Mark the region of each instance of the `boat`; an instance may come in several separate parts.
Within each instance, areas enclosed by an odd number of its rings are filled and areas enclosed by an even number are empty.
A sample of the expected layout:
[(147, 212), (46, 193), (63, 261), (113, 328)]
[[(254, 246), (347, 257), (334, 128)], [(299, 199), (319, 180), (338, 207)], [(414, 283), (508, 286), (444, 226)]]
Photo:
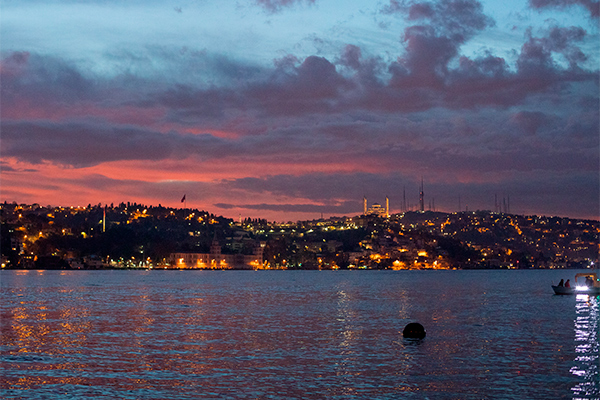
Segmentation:
[[(577, 273), (575, 276), (574, 283), (569, 287), (562, 286), (556, 285), (552, 285), (555, 294), (560, 295), (584, 294), (593, 295), (600, 295), (600, 281), (596, 273)], [(586, 285), (586, 282), (590, 282), (590, 279), (593, 285)]]

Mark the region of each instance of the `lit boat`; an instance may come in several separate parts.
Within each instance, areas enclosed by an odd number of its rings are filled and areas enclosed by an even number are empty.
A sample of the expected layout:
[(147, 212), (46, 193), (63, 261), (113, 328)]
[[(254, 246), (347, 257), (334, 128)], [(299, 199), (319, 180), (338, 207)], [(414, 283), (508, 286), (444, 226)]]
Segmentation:
[[(570, 287), (561, 286), (555, 285), (551, 285), (556, 295), (560, 295), (583, 294), (596, 295), (600, 294), (600, 281), (598, 278), (596, 273), (579, 273), (575, 275), (574, 284)], [(592, 279), (593, 286), (586, 285), (586, 278)]]

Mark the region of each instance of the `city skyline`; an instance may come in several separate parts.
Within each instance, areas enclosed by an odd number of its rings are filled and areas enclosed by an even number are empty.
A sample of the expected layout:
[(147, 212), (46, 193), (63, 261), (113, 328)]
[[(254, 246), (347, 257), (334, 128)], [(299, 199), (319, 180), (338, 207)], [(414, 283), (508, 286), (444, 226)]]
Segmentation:
[(408, 207), (444, 211), (506, 209), (506, 198), (512, 213), (599, 219), (599, 46), (597, 1), (538, 0), (498, 2), (469, 0), (407, 1), (264, 0), (228, 2), (102, 1), (14, 2), (3, 0), (1, 17), (1, 201), (61, 205), (109, 204), (124, 201), (179, 207), (184, 194), (187, 206), (235, 219), (241, 216), (281, 221), (360, 214), (363, 197), (380, 204), (388, 197), (391, 214)]

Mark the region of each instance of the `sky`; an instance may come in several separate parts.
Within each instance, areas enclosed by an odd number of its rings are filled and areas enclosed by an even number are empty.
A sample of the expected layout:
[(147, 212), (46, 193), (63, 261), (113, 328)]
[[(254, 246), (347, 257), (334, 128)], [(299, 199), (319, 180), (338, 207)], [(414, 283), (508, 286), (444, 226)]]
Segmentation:
[(599, 0), (180, 0), (97, 0), (0, 0), (0, 201), (60, 206), (132, 202), (153, 205), (196, 208), (232, 218), (266, 218), (272, 221), (291, 221), (361, 214), (364, 196), (370, 205), (389, 199), (391, 212), (417, 208), (422, 180), (426, 207), (439, 211), (492, 210), (508, 201), (510, 213), (600, 219), (599, 98)]

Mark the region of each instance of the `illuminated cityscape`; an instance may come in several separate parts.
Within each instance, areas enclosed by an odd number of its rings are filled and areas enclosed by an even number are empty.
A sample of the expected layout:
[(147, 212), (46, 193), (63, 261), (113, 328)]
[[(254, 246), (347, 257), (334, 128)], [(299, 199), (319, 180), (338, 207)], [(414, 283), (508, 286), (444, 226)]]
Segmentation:
[(238, 0), (232, 1), (0, 0), (0, 322), (2, 378), (0, 399), (348, 399), (600, 399), (600, 0)]
[(117, 205), (89, 205), (85, 207), (44, 207), (37, 204), (30, 205), (2, 203), (2, 268), (96, 269), (101, 268), (233, 269), (447, 269), (492, 268), (516, 269), (529, 268), (587, 268), (597, 264), (600, 223), (594, 220), (579, 220), (559, 217), (527, 216), (488, 211), (447, 213), (430, 211), (410, 211), (390, 215), (387, 198), (385, 208), (376, 203), (368, 207), (365, 197), (363, 214), (352, 217), (336, 217), (306, 221), (279, 223), (247, 218), (236, 221), (198, 210), (124, 203)]

